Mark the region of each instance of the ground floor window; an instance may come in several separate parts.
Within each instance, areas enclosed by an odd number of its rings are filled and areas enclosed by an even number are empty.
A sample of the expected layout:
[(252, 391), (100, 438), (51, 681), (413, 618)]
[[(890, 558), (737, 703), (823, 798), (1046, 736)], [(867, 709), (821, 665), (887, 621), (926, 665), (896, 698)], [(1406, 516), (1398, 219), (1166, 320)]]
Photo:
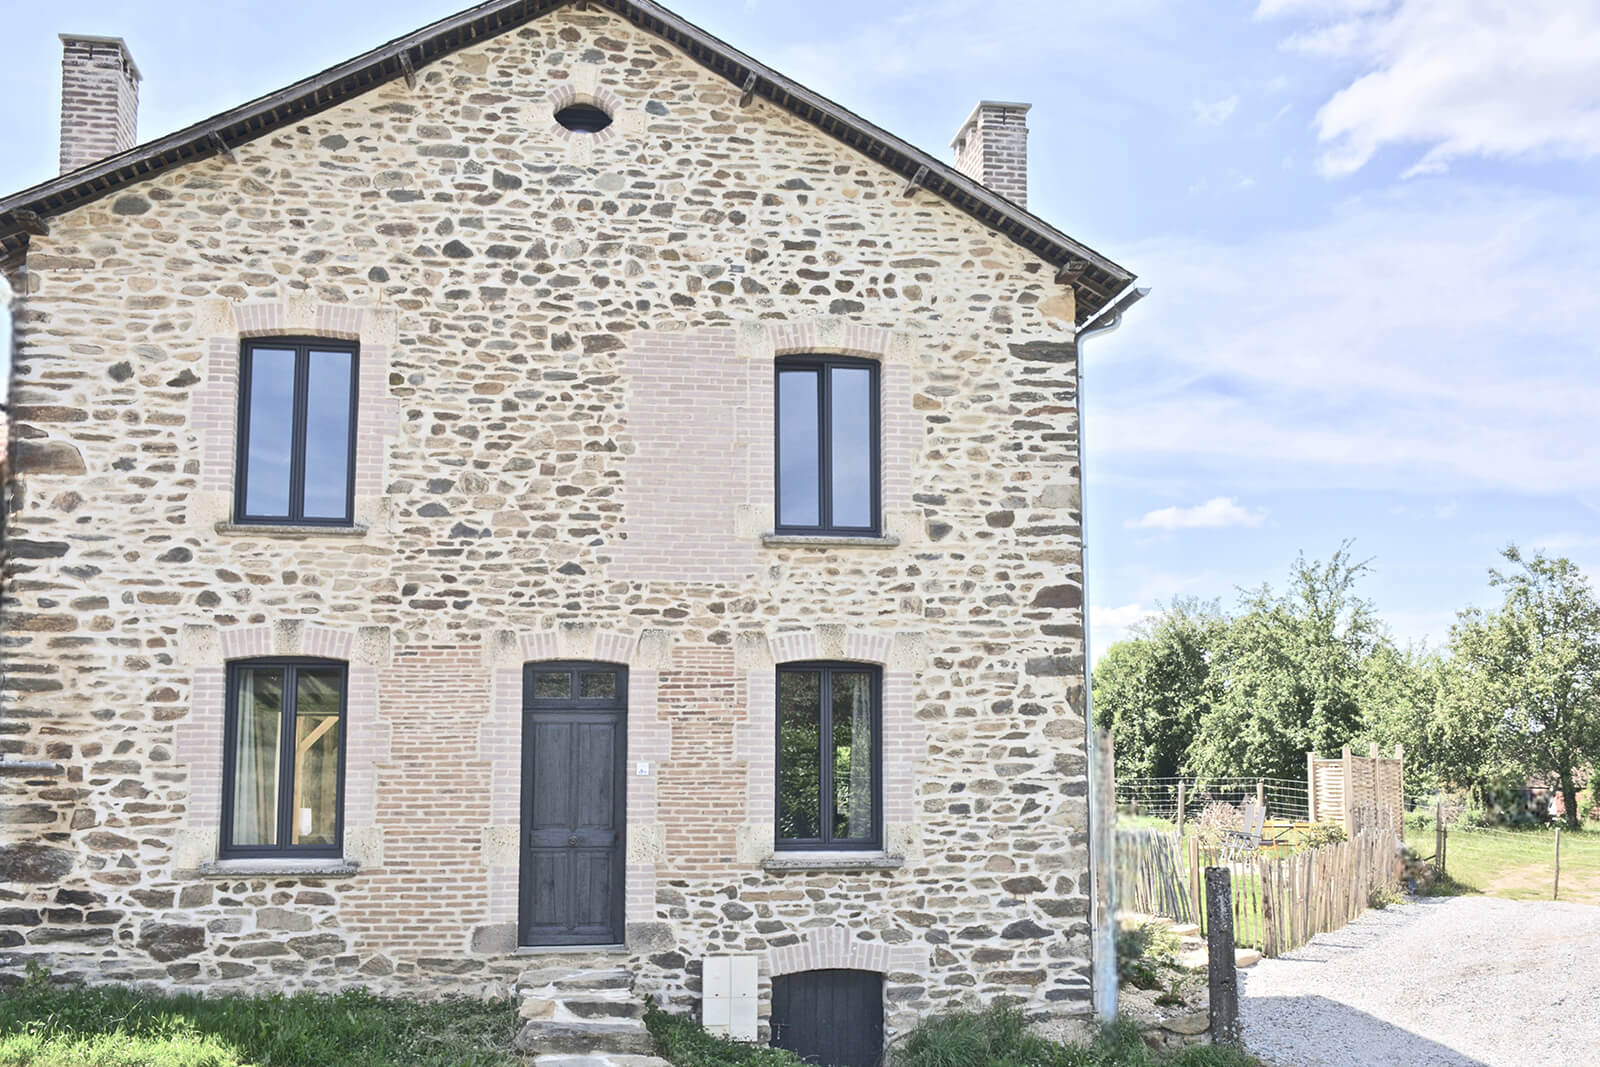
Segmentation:
[(341, 855), (344, 718), (347, 671), (344, 663), (321, 660), (251, 660), (229, 665), (225, 735), (222, 852), (223, 856), (336, 856)]
[(879, 847), (881, 840), (880, 673), (876, 667), (849, 663), (813, 663), (780, 666), (777, 677), (777, 847), (781, 849), (862, 849)]

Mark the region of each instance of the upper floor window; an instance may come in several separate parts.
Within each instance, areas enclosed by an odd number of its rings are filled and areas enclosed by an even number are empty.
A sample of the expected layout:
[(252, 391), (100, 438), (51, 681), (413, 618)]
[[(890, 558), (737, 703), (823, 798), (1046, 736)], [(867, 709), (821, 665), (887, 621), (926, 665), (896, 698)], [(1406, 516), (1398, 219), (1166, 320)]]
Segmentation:
[(806, 356), (781, 358), (777, 365), (776, 432), (777, 476), (777, 532), (875, 536), (879, 529), (879, 370), (875, 362), (841, 357)]
[(344, 663), (325, 660), (250, 660), (229, 664), (224, 749), (224, 787), (221, 853), (224, 857), (297, 856), (340, 856), (342, 848), (344, 720), (347, 671)]
[(234, 519), (241, 523), (351, 525), (353, 518), (358, 351), (354, 344), (316, 340), (293, 341), (274, 338), (244, 341), (240, 365), (239, 453)]
[(850, 663), (787, 664), (778, 669), (777, 744), (778, 791), (776, 844), (779, 849), (865, 849), (881, 847), (880, 673), (876, 667)]

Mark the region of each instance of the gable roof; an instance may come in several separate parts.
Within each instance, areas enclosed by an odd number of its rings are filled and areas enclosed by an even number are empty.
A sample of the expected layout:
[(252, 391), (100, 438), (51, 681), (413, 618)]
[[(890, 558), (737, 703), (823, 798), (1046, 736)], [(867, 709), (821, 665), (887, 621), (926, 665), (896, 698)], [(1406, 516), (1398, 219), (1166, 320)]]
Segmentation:
[(1057, 280), (1076, 287), (1078, 323), (1086, 322), (1135, 279), (1132, 273), (939, 160), (724, 43), (651, 0), (488, 0), (299, 82), (171, 134), (0, 199), (0, 262), (16, 258), (25, 249), (29, 234), (46, 232), (45, 219), (186, 163), (213, 156), (360, 95), (396, 78), (410, 78), (432, 60), (518, 27), (567, 3), (603, 7), (682, 50), (710, 71), (792, 113), (846, 145), (909, 179), (907, 183), (934, 194), (1058, 268)]

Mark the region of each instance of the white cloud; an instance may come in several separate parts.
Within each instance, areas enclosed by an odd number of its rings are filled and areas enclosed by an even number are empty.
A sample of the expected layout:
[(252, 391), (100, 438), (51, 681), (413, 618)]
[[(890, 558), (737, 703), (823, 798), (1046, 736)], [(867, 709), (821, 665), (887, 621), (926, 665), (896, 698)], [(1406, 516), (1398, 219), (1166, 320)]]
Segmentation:
[(1091, 605), (1089, 610), (1090, 634), (1089, 648), (1092, 667), (1110, 646), (1128, 637), (1131, 628), (1156, 612), (1136, 602), (1114, 607), (1103, 607)]
[(1201, 126), (1221, 126), (1238, 110), (1239, 98), (1236, 94), (1225, 98), (1214, 101), (1193, 100), (1191, 106), (1195, 120)]
[(1092, 622), (1098, 625), (1126, 629), (1132, 626), (1153, 614), (1152, 610), (1136, 602), (1114, 607), (1091, 607), (1089, 615)]
[(1293, 50), (1356, 62), (1362, 73), (1328, 100), (1316, 117), (1318, 135), (1325, 147), (1319, 166), (1333, 177), (1357, 171), (1385, 146), (1407, 144), (1427, 146), (1407, 176), (1442, 171), (1455, 159), (1478, 156), (1510, 159), (1589, 158), (1600, 152), (1600, 4), (1585, 0), (1259, 0), (1257, 16), (1299, 21), (1303, 26), (1285, 42)]
[(1187, 508), (1172, 506), (1150, 511), (1140, 518), (1127, 520), (1124, 524), (1127, 528), (1173, 531), (1183, 529), (1211, 529), (1241, 526), (1254, 527), (1261, 525), (1266, 513), (1262, 511), (1251, 511), (1239, 505), (1234, 497), (1215, 497), (1202, 504)]
[(1182, 238), (1148, 242), (1126, 253), (1154, 289), (1115, 342), (1088, 350), (1088, 435), (1100, 457), (1162, 469), (1214, 469), (1239, 488), (1277, 486), (1426, 490), (1448, 494), (1467, 488), (1600, 491), (1600, 384), (1593, 372), (1593, 338), (1600, 335), (1600, 301), (1594, 300), (1593, 279), (1600, 276), (1600, 204), (1591, 199), (1427, 181), (1344, 202), (1326, 222), (1227, 242)]
[(1600, 547), (1600, 535), (1572, 532), (1568, 531), (1544, 536), (1529, 541), (1527, 547), (1552, 555), (1564, 555), (1580, 549)]

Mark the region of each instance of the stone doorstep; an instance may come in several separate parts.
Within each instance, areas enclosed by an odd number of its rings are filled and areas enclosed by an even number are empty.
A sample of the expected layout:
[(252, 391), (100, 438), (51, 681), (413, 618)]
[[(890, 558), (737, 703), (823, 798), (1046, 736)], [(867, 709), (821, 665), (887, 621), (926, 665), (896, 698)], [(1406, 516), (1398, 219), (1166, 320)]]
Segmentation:
[[(587, 966), (547, 966), (523, 974), (518, 983), (521, 1017), (527, 1020), (515, 1041), (518, 1049), (535, 1054), (538, 1060), (567, 1058), (573, 1060), (564, 1067), (607, 1067), (604, 1062), (597, 1065), (575, 1062), (591, 1060), (606, 1061), (608, 1057), (653, 1057), (655, 1045), (642, 1021), (646, 1006), (632, 994), (633, 974), (625, 969)], [(563, 1067), (554, 1061), (549, 1067)], [(647, 1063), (632, 1067), (652, 1067)]]
[(592, 1021), (576, 1022), (532, 1020), (525, 1024), (515, 1040), (517, 1049), (542, 1057), (548, 1055), (622, 1055), (653, 1056), (655, 1049), (654, 1041), (641, 1020), (599, 1022)]
[(653, 1056), (635, 1055), (571, 1055), (547, 1054), (531, 1057), (535, 1067), (671, 1067), (668, 1061)]
[(558, 992), (587, 992), (607, 990), (631, 991), (634, 976), (627, 969), (617, 968), (547, 965), (525, 972), (518, 980), (518, 990), (553, 990)]
[[(1193, 970), (1207, 969), (1209, 962), (1209, 952), (1204, 946), (1184, 950), (1177, 955), (1177, 961), (1180, 966)], [(1235, 949), (1235, 966), (1241, 969), (1251, 967), (1260, 961), (1262, 957), (1259, 951), (1251, 949)]]

